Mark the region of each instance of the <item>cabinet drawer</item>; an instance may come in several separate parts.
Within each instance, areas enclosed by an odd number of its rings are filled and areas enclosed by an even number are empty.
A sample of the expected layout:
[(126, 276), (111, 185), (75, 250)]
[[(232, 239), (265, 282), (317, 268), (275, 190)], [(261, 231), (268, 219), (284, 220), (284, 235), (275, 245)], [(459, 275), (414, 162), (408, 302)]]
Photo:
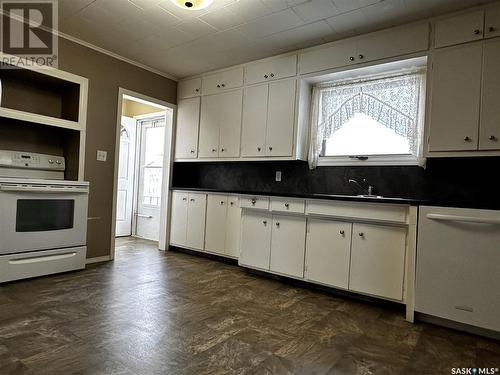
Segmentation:
[(463, 14), (437, 21), (435, 25), (435, 48), (438, 48), (483, 39), (484, 15), (484, 11), (482, 10), (475, 11)]
[(278, 58), (273, 60), (250, 65), (245, 68), (245, 80), (246, 84), (251, 84), (295, 76), (297, 72), (297, 56), (295, 55)]
[(248, 196), (244, 196), (240, 198), (240, 207), (243, 208), (253, 208), (267, 210), (269, 209), (269, 197)]
[(214, 74), (203, 78), (202, 84), (203, 88), (203, 95), (217, 93), (228, 89), (240, 87), (243, 85), (243, 68), (238, 68)]
[(304, 213), (305, 209), (305, 200), (299, 200), (283, 198), (271, 198), (270, 207), (271, 211), (281, 212)]
[(359, 219), (390, 222), (397, 223), (407, 223), (408, 207), (395, 205), (384, 205), (376, 203), (341, 202), (337, 201), (322, 201), (313, 200), (307, 201), (306, 208), (306, 214), (313, 215), (329, 216), (333, 217), (342, 218)]
[(178, 98), (181, 99), (194, 97), (202, 95), (201, 94), (201, 78), (195, 78), (188, 80), (179, 82), (178, 85)]

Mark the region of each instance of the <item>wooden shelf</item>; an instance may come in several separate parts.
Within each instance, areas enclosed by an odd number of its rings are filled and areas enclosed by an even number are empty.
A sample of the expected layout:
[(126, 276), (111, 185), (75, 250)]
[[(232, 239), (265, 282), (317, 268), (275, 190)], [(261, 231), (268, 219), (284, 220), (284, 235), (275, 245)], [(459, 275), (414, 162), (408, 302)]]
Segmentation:
[(23, 121), (25, 121), (42, 125), (45, 125), (57, 127), (74, 130), (84, 130), (79, 122), (66, 120), (62, 119), (23, 111), (12, 109), (0, 107), (0, 117), (8, 118)]

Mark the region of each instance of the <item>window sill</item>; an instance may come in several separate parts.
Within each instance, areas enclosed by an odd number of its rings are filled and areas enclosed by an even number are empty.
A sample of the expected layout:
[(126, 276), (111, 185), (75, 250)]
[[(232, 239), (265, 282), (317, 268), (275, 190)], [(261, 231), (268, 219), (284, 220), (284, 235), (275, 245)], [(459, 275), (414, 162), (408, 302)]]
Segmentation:
[(425, 168), (426, 158), (417, 158), (413, 156), (372, 156), (365, 160), (361, 160), (344, 157), (320, 157), (318, 163), (318, 167), (325, 166), (420, 166)]

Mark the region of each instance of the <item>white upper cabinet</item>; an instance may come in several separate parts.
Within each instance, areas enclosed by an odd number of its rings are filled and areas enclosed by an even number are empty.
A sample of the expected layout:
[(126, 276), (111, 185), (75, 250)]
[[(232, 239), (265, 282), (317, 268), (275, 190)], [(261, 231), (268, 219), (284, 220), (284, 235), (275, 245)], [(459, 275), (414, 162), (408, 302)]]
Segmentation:
[(500, 150), (500, 58), (500, 40), (496, 39), (485, 42), (484, 46), (483, 57), (482, 97), (481, 104), (480, 126), (479, 137), (479, 150)]
[(243, 99), (242, 134), (241, 153), (243, 157), (261, 157), (265, 156), (267, 117), (267, 112), (269, 85), (259, 85), (250, 87), (244, 88)]
[(439, 48), (482, 39), (484, 34), (484, 10), (478, 10), (476, 11), (470, 12), (443, 19), (435, 23), (435, 40), (434, 42), (435, 48)]
[(195, 97), (193, 98), (178, 100), (178, 106), (176, 131), (175, 154), (175, 159), (189, 159), (197, 157), (200, 108), (200, 97)]
[(195, 97), (201, 95), (201, 78), (196, 78), (192, 79), (186, 80), (178, 82), (178, 99), (182, 99)]
[(476, 150), (478, 146), (478, 134), (481, 87), (482, 53), (483, 47), (481, 43), (477, 43), (436, 50), (432, 59), (432, 83), (428, 147), (428, 151), (467, 151)]
[(486, 8), (485, 13), (485, 28), (484, 32), (485, 38), (490, 38), (500, 36), (500, 4), (496, 4)]
[(207, 95), (221, 92), (229, 89), (241, 87), (243, 84), (243, 68), (239, 67), (234, 69), (228, 70), (210, 75), (203, 78), (202, 82), (203, 92), (204, 95)]
[(424, 51), (429, 48), (429, 23), (421, 23), (402, 27), (394, 28), (335, 42), (305, 50), (300, 54), (299, 67), (299, 73), (304, 74), (356, 64), (368, 61), (372, 61)]
[(199, 157), (206, 158), (214, 158), (218, 157), (219, 149), (219, 125), (220, 105), (222, 102), (219, 95), (212, 95), (208, 96), (203, 96), (201, 103), (200, 128), (199, 135)]
[(282, 57), (267, 61), (255, 63), (250, 65), (245, 68), (245, 84), (252, 84), (264, 82), (272, 80), (286, 78), (294, 76), (297, 74), (297, 55), (291, 55)]

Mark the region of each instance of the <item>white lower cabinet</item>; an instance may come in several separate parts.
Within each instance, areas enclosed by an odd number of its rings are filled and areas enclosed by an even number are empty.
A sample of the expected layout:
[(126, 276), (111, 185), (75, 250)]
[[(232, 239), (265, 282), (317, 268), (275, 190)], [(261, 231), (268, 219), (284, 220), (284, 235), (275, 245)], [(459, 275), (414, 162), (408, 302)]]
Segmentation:
[(407, 229), (403, 227), (353, 223), (349, 288), (350, 290), (400, 301), (403, 299), (403, 288)]
[(199, 193), (172, 192), (172, 205), (170, 231), (170, 243), (174, 245), (185, 246), (195, 249), (202, 250), (204, 246), (205, 224), (206, 202), (206, 194)]
[(238, 197), (234, 196), (221, 195), (217, 194), (208, 194), (207, 202), (207, 206), (205, 242), (205, 250), (214, 253), (221, 255), (225, 255), (238, 258), (239, 246), (240, 221), (241, 213), (238, 203)]
[(306, 218), (302, 216), (273, 215), (272, 235), (271, 244), (270, 270), (278, 273), (301, 278), (304, 276), (304, 260), (305, 244)]
[(269, 270), (270, 262), (271, 240), (272, 216), (270, 212), (262, 211), (245, 210), (242, 216), (241, 241), (241, 248), (239, 262), (241, 265), (253, 267), (265, 270)]
[(172, 195), (171, 221), (170, 224), (170, 243), (176, 245), (185, 245), (187, 236), (187, 218), (188, 210), (187, 212), (188, 202), (188, 193), (178, 192), (173, 192)]
[(236, 258), (239, 256), (240, 238), (241, 222), (241, 210), (239, 206), (239, 198), (236, 196), (229, 196), (228, 200), (226, 222), (225, 245), (225, 255), (230, 256)]
[(306, 267), (305, 276), (307, 280), (333, 286), (344, 289), (348, 289), (349, 283), (349, 273), (351, 249), (351, 245), (352, 223), (335, 221), (324, 219), (308, 219), (308, 224), (306, 245)]

